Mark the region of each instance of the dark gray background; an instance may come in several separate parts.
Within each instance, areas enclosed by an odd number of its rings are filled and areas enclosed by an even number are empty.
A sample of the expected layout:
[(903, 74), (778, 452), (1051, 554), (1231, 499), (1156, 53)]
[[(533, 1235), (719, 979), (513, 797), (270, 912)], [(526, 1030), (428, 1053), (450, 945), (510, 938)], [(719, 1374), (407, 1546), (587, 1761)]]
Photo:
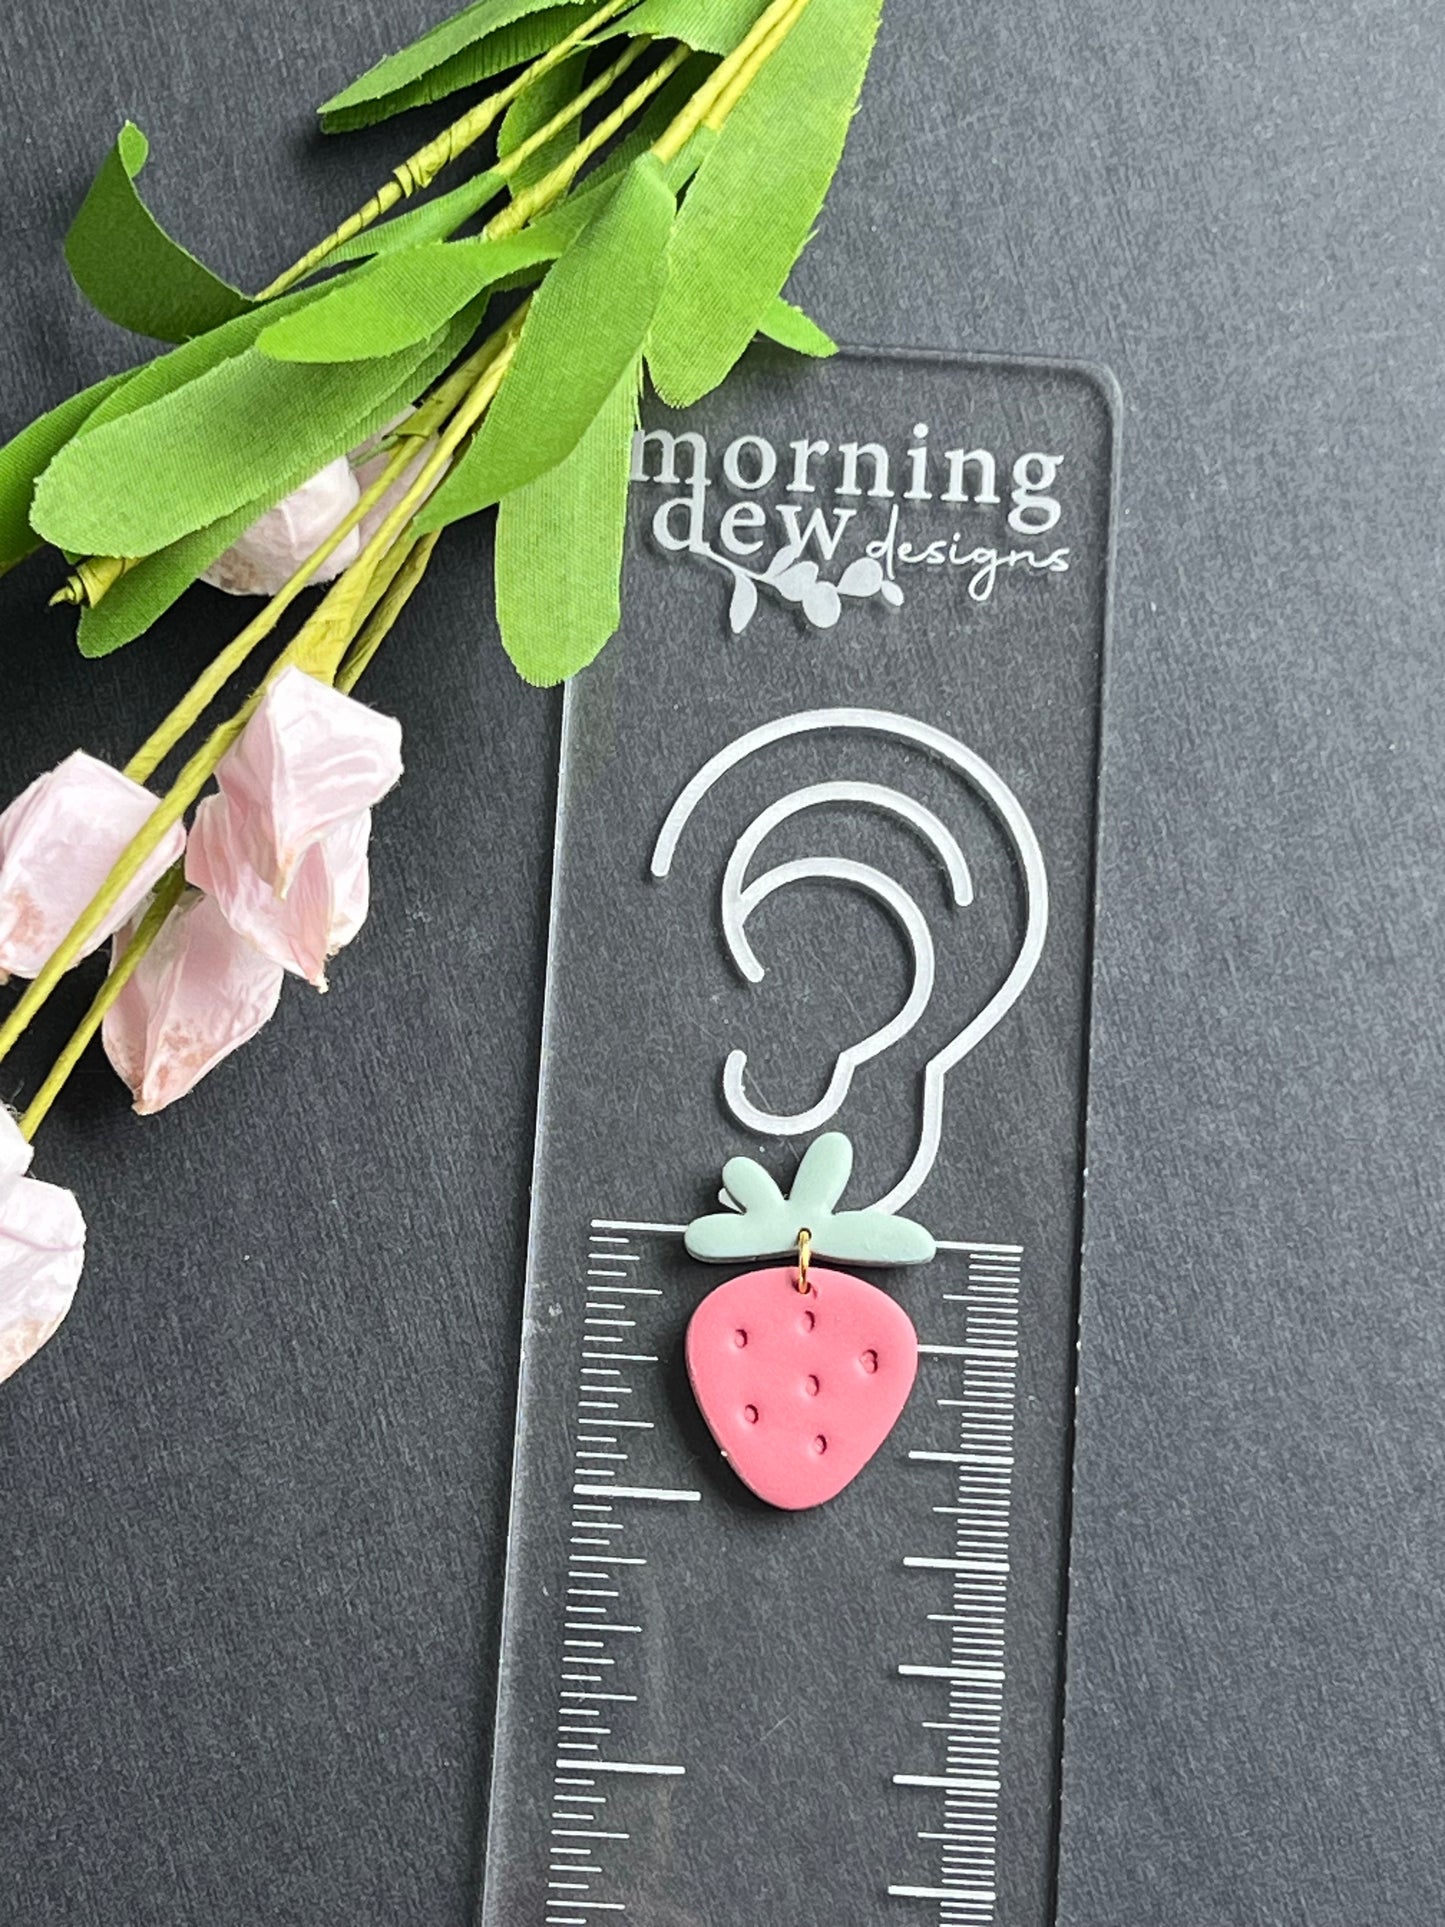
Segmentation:
[[(797, 292), (845, 338), (1092, 357), (1116, 369), (1126, 405), (1106, 809), (1061, 1906), (1067, 1927), (1418, 1924), (1444, 1912), (1441, 1451), (1439, 853), (1441, 29), (1427, 0), (1054, 4), (988, 9), (894, 0), (849, 155)], [(541, 970), (556, 703), (523, 692), (498, 658), (469, 536), (461, 538), (367, 688), (406, 722), (413, 772), (379, 822), (376, 916), (322, 1005), (292, 988), (278, 1023), (167, 1121), (131, 1122), (104, 1079), (83, 1080), (46, 1136), (42, 1168), (82, 1190), (95, 1248), (71, 1327), (2, 1394), (0, 1918), (28, 1923), (465, 1923), (474, 1895)], [(135, 114), (156, 142), (149, 192), (175, 226), (244, 284), (262, 280), (384, 171), (390, 138), (321, 145), (304, 133), (313, 100), (432, 16), (428, 0), (18, 2), (2, 57), (6, 174), (0, 412), (7, 428), (115, 362), (122, 338), (83, 314), (59, 263), (59, 237), (118, 118)], [(0, 588), (5, 789), (81, 742), (120, 759), (203, 658), (215, 629), (208, 598), (107, 667), (77, 662), (31, 568)]]

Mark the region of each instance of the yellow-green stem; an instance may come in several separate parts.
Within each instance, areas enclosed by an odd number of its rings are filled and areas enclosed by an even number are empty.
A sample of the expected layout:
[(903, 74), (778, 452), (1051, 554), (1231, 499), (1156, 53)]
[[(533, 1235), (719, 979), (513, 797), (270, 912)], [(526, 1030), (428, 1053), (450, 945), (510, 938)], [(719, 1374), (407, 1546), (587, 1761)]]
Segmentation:
[[(184, 864), (178, 861), (162, 878), (141, 920), (21, 1118), (18, 1127), (27, 1141), (34, 1137), (117, 998), (159, 936), (184, 889)], [(441, 532), (436, 530), (412, 544), (398, 543), (373, 570), (356, 627), (360, 629), (336, 678), (336, 687), (349, 694), (397, 620), (422, 576)]]
[(586, 109), (607, 92), (652, 44), (648, 37), (642, 36), (626, 45), (623, 53), (547, 122), (496, 163), (491, 172), (501, 181), (509, 180), (529, 158), (585, 113)]
[(715, 70), (655, 144), (652, 152), (665, 163), (677, 158), (700, 127), (704, 125), (723, 96), (741, 79), (744, 90), (776, 44), (775, 33), (788, 31), (809, 0), (773, 0), (746, 36)]
[(560, 164), (530, 188), (523, 191), (484, 228), (487, 238), (504, 238), (522, 229), (531, 219), (563, 196), (587, 161), (608, 143), (650, 97), (657, 93), (692, 54), (692, 48), (680, 44), (626, 96), (622, 103), (592, 130)]
[(606, 0), (587, 19), (524, 70), (515, 80), (487, 97), (396, 168), (388, 181), (357, 211), (258, 294), (257, 300), (272, 299), (306, 278), (340, 246), (362, 232), (401, 201), (429, 185), (443, 168), (487, 133), (512, 101), (557, 65), (601, 26), (631, 5), (634, 0)]
[(404, 560), (350, 648), (335, 678), (335, 686), (344, 693), (350, 693), (401, 614), (421, 580), (442, 530), (428, 532), (407, 548)]
[(712, 102), (703, 118), (702, 125), (715, 133), (720, 131), (731, 113), (747, 92), (762, 69), (795, 26), (811, 0), (792, 0), (788, 10), (774, 23), (766, 36), (725, 83)]
[(125, 774), (144, 784), (171, 750), (189, 733), (206, 709), (264, 639), (275, 629), (283, 614), (309, 584), (317, 568), (387, 492), (415, 455), (415, 449), (465, 394), (505, 342), (506, 329), (495, 331), (435, 392), (409, 420), (382, 473), (332, 533), (307, 558), (284, 586), (218, 655), (125, 765)]
[(19, 1122), (19, 1130), (28, 1141), (33, 1138), (103, 1020), (155, 940), (184, 888), (184, 865), (178, 861), (162, 878), (142, 919)]
[(331, 681), (354, 631), (356, 612), (363, 604), (371, 574), (489, 405), (512, 359), (521, 310), (508, 325), (504, 339), (439, 440), (437, 448), (358, 558), (272, 665), (262, 683), (232, 717), (215, 728), (184, 765), (175, 782), (116, 861), (102, 886), (0, 1026), (0, 1060), (6, 1056), (63, 977), (113, 915), (136, 871), (198, 797), (220, 761), (245, 727), (269, 684), (289, 665)]

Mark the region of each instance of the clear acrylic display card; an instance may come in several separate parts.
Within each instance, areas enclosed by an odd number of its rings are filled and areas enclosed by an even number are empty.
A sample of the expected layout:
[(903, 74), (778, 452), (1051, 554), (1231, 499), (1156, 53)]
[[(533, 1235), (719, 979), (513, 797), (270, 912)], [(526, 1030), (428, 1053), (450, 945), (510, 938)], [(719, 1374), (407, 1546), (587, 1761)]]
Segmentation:
[[(760, 348), (721, 393), (683, 418), (655, 409), (636, 445), (623, 633), (567, 693), (512, 1516), (482, 1919), (485, 1927), (841, 1927), (885, 1921), (1041, 1927), (1051, 1918), (1085, 1112), (1097, 784), (1117, 411), (1109, 377), (1071, 364), (852, 352), (818, 364)], [(801, 1150), (823, 1128), (847, 1131), (858, 1151), (847, 1205), (884, 1204), (927, 1223), (942, 1247), (931, 1266), (876, 1275), (910, 1312), (924, 1349), (916, 1387), (891, 1440), (849, 1488), (815, 1512), (770, 1511), (729, 1472), (690, 1398), (681, 1348), (689, 1314), (720, 1277), (683, 1252), (681, 1226), (716, 1205), (722, 1162), (747, 1152), (787, 1185)]]

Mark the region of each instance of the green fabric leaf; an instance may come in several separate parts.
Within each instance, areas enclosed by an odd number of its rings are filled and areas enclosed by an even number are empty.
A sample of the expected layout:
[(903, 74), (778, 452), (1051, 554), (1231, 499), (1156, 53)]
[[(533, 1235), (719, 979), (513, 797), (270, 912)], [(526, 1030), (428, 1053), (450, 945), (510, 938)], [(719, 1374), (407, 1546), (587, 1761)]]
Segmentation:
[(569, 0), (568, 4), (546, 4), (546, 0), (478, 0), (404, 48), (378, 63), (321, 107), (322, 126), (328, 132), (347, 131), (383, 121), (413, 107), (435, 101), (544, 53), (583, 22), (595, 0)]
[(47, 540), (91, 554), (145, 556), (275, 490), (277, 500), (288, 475), (313, 473), (350, 441), (359, 422), (395, 391), (426, 354), (424, 346), (367, 362), (322, 366), (276, 362), (251, 347), (161, 399), (77, 437), (63, 448), (37, 483), (31, 522)]
[[(643, 156), (640, 152), (616, 172), (603, 165), (554, 207), (530, 222), (524, 231), (537, 245), (546, 245), (556, 258), (565, 253), (617, 194), (618, 176)], [(700, 130), (680, 155), (663, 168), (663, 177), (675, 197), (693, 176), (714, 136), (707, 130)]]
[(498, 511), (495, 560), (496, 608), (504, 646), (525, 681), (549, 687), (574, 675), (591, 661), (615, 632), (621, 620), (620, 583), (628, 500), (632, 437), (636, 424), (641, 360), (633, 360), (570, 454), (549, 472), (506, 497)]
[(273, 502), (252, 503), (139, 561), (133, 569), (120, 578), (96, 606), (82, 611), (76, 637), (82, 656), (94, 659), (107, 656), (148, 629), (180, 596)]
[(480, 238), (453, 242), (432, 242), (384, 256), (368, 268), (345, 277), (317, 302), (269, 327), (257, 340), (260, 353), (279, 361), (333, 364), (389, 356), (431, 336), (485, 287), (508, 275), (553, 258), (554, 249), (525, 232), (496, 242)]
[[(528, 86), (508, 108), (498, 134), (497, 151), (500, 159), (510, 155), (565, 108), (584, 85), (588, 54), (584, 49), (566, 59)], [(576, 148), (581, 124), (575, 119), (521, 162), (508, 181), (514, 195), (539, 180)]]
[(772, 307), (812, 229), (837, 167), (876, 36), (882, 0), (830, 0), (808, 6), (722, 127), (684, 201), (669, 251), (669, 281), (655, 321), (647, 358), (654, 381), (665, 402), (688, 406), (718, 385), (736, 363)]
[(142, 634), (192, 585), (206, 568), (262, 514), (330, 460), (387, 427), (406, 404), (417, 399), (450, 364), (465, 345), (481, 315), (479, 307), (461, 314), (441, 341), (392, 393), (347, 429), (318, 462), (290, 472), (261, 497), (145, 558), (117, 582), (97, 606), (82, 612), (77, 639), (83, 656), (104, 657)]
[(837, 354), (837, 344), (824, 330), (798, 307), (779, 296), (773, 302), (759, 324), (759, 331), (774, 341), (796, 352), (815, 358), (826, 358)]
[(594, 219), (553, 268), (534, 299), (512, 365), (472, 445), (417, 519), (419, 529), (437, 528), (498, 501), (563, 460), (574, 449), (639, 354), (663, 286), (668, 238), (677, 206), (658, 161), (646, 155), (635, 163)]
[(327, 265), (368, 258), (435, 240), (446, 239), (502, 192), (505, 182), (492, 170), (486, 170), (452, 189), (365, 230), (334, 250), (327, 260)]
[(275, 320), (306, 305), (330, 291), (330, 286), (297, 290), (160, 355), (131, 374), (115, 392), (107, 395), (85, 422), (80, 433), (86, 434), (175, 392), (207, 372), (250, 348), (260, 333)]
[(36, 480), (42, 472), (107, 397), (132, 377), (130, 371), (109, 377), (65, 401), (31, 423), (0, 450), (0, 572), (8, 570), (41, 545), (41, 537), (32, 529), (29, 518)]
[(679, 40), (704, 53), (727, 54), (739, 45), (766, 9), (770, 0), (642, 0), (640, 7), (622, 22), (626, 32)]
[(171, 342), (185, 341), (246, 313), (253, 306), (251, 299), (224, 281), (165, 233), (146, 207), (135, 186), (150, 150), (143, 131), (128, 120), (97, 174), (65, 239), (65, 255), (74, 280), (93, 305), (110, 320), (141, 334)]

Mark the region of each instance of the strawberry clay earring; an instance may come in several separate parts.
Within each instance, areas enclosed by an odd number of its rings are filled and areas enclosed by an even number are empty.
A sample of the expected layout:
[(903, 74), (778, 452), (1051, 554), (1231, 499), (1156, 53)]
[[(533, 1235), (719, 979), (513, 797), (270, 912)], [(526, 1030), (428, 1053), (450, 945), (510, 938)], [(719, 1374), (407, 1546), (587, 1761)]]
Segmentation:
[(738, 1477), (763, 1501), (780, 1509), (805, 1510), (833, 1499), (860, 1473), (889, 1437), (912, 1389), (918, 1364), (917, 1334), (903, 1307), (864, 1279), (816, 1264), (817, 1258), (889, 1267), (927, 1263), (935, 1256), (935, 1241), (921, 1225), (878, 1211), (836, 1211), (851, 1172), (853, 1155), (849, 1138), (837, 1132), (822, 1135), (806, 1151), (787, 1199), (765, 1170), (752, 1159), (735, 1158), (725, 1166), (723, 1199), (732, 1209), (695, 1220), (684, 1233), (688, 1253), (703, 1262), (724, 1263), (786, 1257), (790, 1262), (744, 1273), (715, 1289), (698, 1307), (687, 1330), (686, 1357), (693, 1392), (713, 1436)]

